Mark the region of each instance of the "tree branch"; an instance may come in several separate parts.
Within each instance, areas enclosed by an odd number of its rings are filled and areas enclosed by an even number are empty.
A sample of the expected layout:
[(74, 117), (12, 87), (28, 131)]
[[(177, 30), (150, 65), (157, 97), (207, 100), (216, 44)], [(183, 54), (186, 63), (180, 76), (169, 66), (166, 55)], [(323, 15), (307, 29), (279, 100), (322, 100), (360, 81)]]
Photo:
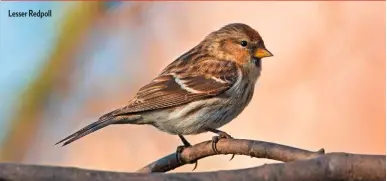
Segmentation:
[[(235, 139), (221, 139), (216, 145), (219, 154), (230, 154), (245, 155), (258, 158), (266, 158), (285, 162), (308, 159), (323, 155), (324, 153), (324, 149), (314, 152), (292, 147), (278, 144), (260, 141), (249, 140)], [(211, 144), (213, 143), (210, 141), (206, 141), (185, 149), (184, 149), (181, 155), (182, 164), (178, 161), (175, 153), (166, 156), (144, 167), (137, 171), (142, 173), (161, 172), (165, 172), (169, 171), (186, 164), (194, 162), (199, 159), (214, 155), (218, 155), (213, 151)]]
[(378, 181), (386, 179), (385, 167), (385, 155), (360, 155), (344, 153), (330, 153), (316, 158), (285, 163), (269, 164), (253, 168), (237, 170), (209, 172), (203, 173), (175, 173), (167, 174), (155, 173), (151, 174), (139, 173), (128, 173), (110, 172), (86, 170), (75, 168), (55, 167), (4, 163), (0, 165), (0, 181), (97, 181), (164, 181), (168, 180), (191, 181), (216, 181), (220, 180), (225, 181), (245, 180), (270, 181), (308, 181), (313, 180), (336, 181)]
[[(76, 181), (80, 180), (85, 181), (122, 181), (126, 180), (137, 181), (161, 181), (168, 180), (191, 181), (219, 181), (252, 180), (279, 181), (283, 180), (290, 181), (318, 180), (331, 181), (377, 181), (386, 179), (386, 162), (385, 155), (361, 155), (345, 153), (332, 153), (324, 154), (323, 148), (316, 152), (309, 151), (278, 144), (259, 141), (234, 139), (221, 139), (216, 145), (220, 154), (232, 154), (247, 155), (259, 158), (267, 158), (287, 162), (287, 163), (270, 164), (247, 169), (198, 173), (178, 173), (168, 174), (154, 173), (150, 174), (144, 173), (127, 173), (96, 171), (73, 168), (41, 166), (6, 163), (0, 164), (0, 181)], [(181, 158), (184, 163), (180, 164), (176, 159), (175, 153), (169, 155), (139, 170), (139, 172), (165, 172), (199, 159), (216, 154), (212, 149), (211, 141), (206, 141), (185, 149), (181, 154)]]

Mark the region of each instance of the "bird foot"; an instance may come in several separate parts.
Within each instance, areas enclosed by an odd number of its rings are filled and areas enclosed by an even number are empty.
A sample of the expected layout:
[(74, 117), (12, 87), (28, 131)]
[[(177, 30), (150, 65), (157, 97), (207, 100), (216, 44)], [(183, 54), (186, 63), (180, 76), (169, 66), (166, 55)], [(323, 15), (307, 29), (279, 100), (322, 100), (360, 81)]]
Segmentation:
[[(212, 147), (213, 151), (217, 154), (219, 154), (219, 152), (216, 147), (217, 142), (221, 139), (232, 139), (234, 138), (225, 132), (219, 131), (218, 134), (218, 136), (213, 136), (212, 139)], [(230, 161), (234, 158), (235, 154), (233, 154), (229, 161)]]
[[(176, 158), (181, 165), (185, 164), (185, 162), (183, 162), (181, 158), (181, 154), (185, 148), (192, 146), (190, 145), (181, 145), (177, 147), (176, 154)], [(191, 164), (195, 163), (195, 165), (192, 171), (194, 171), (197, 167), (198, 163), (196, 159), (194, 162), (192, 162), (188, 163)]]

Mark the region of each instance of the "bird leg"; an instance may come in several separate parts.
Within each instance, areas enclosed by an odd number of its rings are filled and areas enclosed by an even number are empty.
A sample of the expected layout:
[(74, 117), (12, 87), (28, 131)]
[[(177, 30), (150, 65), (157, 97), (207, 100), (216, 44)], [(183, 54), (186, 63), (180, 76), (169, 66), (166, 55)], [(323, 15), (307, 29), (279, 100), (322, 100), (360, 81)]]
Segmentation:
[[(184, 164), (181, 159), (181, 154), (184, 149), (188, 147), (191, 147), (192, 146), (183, 136), (179, 134), (180, 135), (178, 135), (181, 140), (182, 141), (184, 145), (181, 145), (177, 147), (176, 154), (176, 158), (180, 164)], [(195, 163), (195, 165), (192, 171), (196, 169), (198, 164), (197, 161), (197, 159), (194, 163)], [(194, 162), (190, 162), (192, 163)]]
[[(207, 130), (216, 134), (218, 134), (218, 136), (216, 136), (212, 137), (212, 147), (213, 151), (217, 154), (219, 154), (219, 152), (216, 147), (216, 143), (221, 139), (233, 139), (233, 137), (228, 134), (227, 133), (220, 130), (215, 129), (211, 128), (208, 128)], [(230, 161), (234, 158), (235, 154), (233, 154), (230, 160)]]

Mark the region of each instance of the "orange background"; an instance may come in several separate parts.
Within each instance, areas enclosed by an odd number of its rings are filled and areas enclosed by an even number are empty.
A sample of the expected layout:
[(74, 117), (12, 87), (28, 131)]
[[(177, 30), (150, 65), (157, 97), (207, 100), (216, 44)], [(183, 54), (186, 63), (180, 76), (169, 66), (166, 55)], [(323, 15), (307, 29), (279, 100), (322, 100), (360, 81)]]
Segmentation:
[[(275, 56), (263, 60), (263, 70), (257, 84), (253, 99), (248, 107), (233, 121), (220, 129), (238, 138), (268, 141), (316, 151), (321, 148), (325, 148), (326, 152), (344, 152), (368, 154), (385, 154), (385, 81), (386, 45), (385, 2), (153, 2), (142, 4), (146, 7), (142, 16), (136, 20), (130, 19), (129, 6), (120, 6), (113, 11), (102, 15), (95, 22), (94, 28), (100, 28), (103, 35), (115, 35), (122, 38), (118, 66), (126, 71), (118, 76), (103, 76), (92, 79), (87, 98), (82, 103), (83, 107), (69, 115), (65, 113), (47, 113), (48, 109), (44, 111), (46, 122), (41, 126), (23, 162), (119, 171), (134, 171), (151, 162), (175, 151), (176, 147), (181, 144), (179, 138), (159, 131), (149, 126), (126, 125), (110, 126), (83, 138), (65, 147), (52, 146), (55, 142), (95, 120), (104, 113), (125, 104), (140, 87), (152, 79), (169, 63), (203, 39), (207, 34), (229, 23), (239, 22), (248, 24), (260, 32), (268, 48)], [(237, 156), (232, 161), (228, 161), (230, 156), (215, 156), (198, 161), (199, 165), (196, 171), (208, 171), (251, 167), (274, 161)], [(208, 133), (199, 135), (186, 137), (192, 144), (211, 139), (212, 134)], [(70, 80), (77, 81), (77, 76), (82, 77), (92, 65), (86, 63), (82, 69), (85, 73), (65, 75), (75, 77)], [(193, 164), (179, 168), (175, 171), (191, 171)], [(66, 117), (65, 121), (53, 122), (59, 117)], [(49, 106), (59, 106), (64, 103), (59, 101)], [(86, 54), (83, 58), (87, 59), (97, 54)], [(90, 41), (90, 35), (85, 38), (85, 42)], [(100, 46), (110, 46), (105, 41)], [(106, 59), (107, 63), (114, 60)]]

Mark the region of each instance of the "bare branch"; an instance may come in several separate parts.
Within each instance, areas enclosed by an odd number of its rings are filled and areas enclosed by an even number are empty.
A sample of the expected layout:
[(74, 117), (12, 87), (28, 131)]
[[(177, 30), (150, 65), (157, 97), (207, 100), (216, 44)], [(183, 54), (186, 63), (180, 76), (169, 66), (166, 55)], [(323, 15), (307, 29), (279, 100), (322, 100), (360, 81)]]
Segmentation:
[[(319, 151), (315, 152), (305, 150), (288, 146), (272, 143), (267, 142), (250, 140), (234, 139), (221, 139), (216, 145), (217, 148), (220, 154), (230, 154), (245, 155), (258, 158), (266, 158), (286, 162), (314, 158), (323, 154), (324, 154), (324, 149), (320, 149)], [(206, 141), (201, 143), (197, 144), (183, 150), (181, 154), (181, 160), (185, 163), (183, 164), (179, 163), (175, 153), (166, 156), (146, 166), (138, 171), (142, 173), (161, 172), (166, 172), (174, 169), (181, 166), (209, 156), (216, 155), (212, 148), (211, 141)]]
[(385, 155), (359, 155), (343, 153), (330, 153), (313, 159), (303, 160), (286, 163), (270, 164), (247, 169), (199, 173), (174, 173), (168, 174), (154, 173), (150, 174), (142, 173), (124, 173), (114, 172), (94, 171), (75, 168), (55, 167), (17, 164), (0, 164), (0, 181), (97, 181), (164, 181), (168, 180), (191, 181), (233, 181), (237, 180), (278, 181), (308, 181), (313, 180), (336, 181), (378, 181), (386, 179), (385, 167)]
[[(252, 180), (279, 181), (283, 180), (290, 181), (318, 180), (331, 181), (377, 181), (386, 179), (386, 166), (385, 155), (361, 155), (345, 153), (331, 153), (325, 154), (323, 149), (317, 152), (309, 151), (278, 144), (258, 141), (231, 139), (222, 139), (217, 144), (217, 148), (220, 154), (232, 154), (247, 155), (260, 158), (267, 158), (287, 162), (287, 163), (270, 164), (247, 169), (198, 173), (175, 173), (171, 174), (151, 173), (127, 173), (96, 171), (73, 168), (41, 166), (6, 163), (0, 164), (0, 181), (76, 181), (80, 180), (85, 181), (122, 181), (126, 180), (137, 181), (161, 181), (168, 180), (191, 181), (219, 181)], [(184, 163), (188, 163), (209, 156), (217, 154), (212, 150), (211, 141), (206, 141), (183, 150), (181, 157)], [(175, 152), (147, 166), (140, 170), (142, 172), (161, 172), (168, 171), (182, 165), (176, 159)]]

